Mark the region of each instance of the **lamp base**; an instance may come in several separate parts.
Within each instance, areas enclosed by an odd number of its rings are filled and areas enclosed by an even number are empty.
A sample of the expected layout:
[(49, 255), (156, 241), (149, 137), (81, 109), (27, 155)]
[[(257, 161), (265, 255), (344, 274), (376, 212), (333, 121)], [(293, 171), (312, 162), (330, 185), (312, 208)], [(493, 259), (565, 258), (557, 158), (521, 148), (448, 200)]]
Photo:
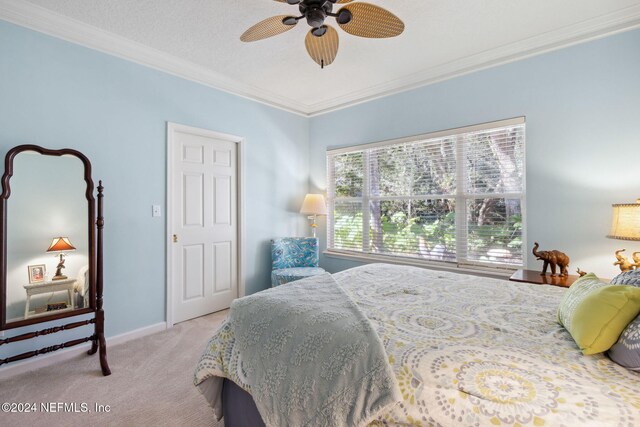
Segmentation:
[(316, 238), (316, 230), (317, 226), (316, 221), (316, 216), (315, 214), (307, 217), (310, 221), (311, 219), (312, 237), (315, 238)]
[(65, 275), (57, 275), (51, 278), (52, 281), (59, 280), (67, 279), (68, 277)]

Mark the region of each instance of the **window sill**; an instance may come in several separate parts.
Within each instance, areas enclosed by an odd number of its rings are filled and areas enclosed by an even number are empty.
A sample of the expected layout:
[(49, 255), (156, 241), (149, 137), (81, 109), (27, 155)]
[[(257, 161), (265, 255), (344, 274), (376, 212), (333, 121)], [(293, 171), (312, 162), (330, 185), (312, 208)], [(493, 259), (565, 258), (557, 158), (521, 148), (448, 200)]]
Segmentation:
[(454, 263), (438, 262), (414, 259), (392, 256), (369, 254), (361, 254), (342, 252), (330, 250), (325, 250), (322, 254), (328, 257), (368, 263), (372, 263), (376, 262), (400, 265), (406, 265), (442, 271), (446, 271), (502, 279), (508, 279), (515, 271), (524, 267), (520, 266), (495, 268), (488, 268), (480, 266), (459, 266)]

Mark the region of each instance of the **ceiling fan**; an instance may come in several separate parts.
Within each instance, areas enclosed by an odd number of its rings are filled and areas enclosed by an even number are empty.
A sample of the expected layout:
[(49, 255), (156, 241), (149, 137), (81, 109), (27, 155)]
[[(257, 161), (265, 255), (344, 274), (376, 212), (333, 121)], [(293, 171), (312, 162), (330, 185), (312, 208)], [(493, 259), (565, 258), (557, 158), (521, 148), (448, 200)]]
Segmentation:
[(240, 39), (244, 42), (251, 42), (274, 36), (290, 30), (302, 19), (306, 20), (311, 29), (306, 35), (305, 44), (307, 51), (313, 60), (323, 68), (333, 62), (337, 54), (339, 44), (337, 31), (325, 22), (326, 17), (332, 17), (343, 30), (352, 35), (368, 38), (383, 38), (394, 37), (402, 33), (404, 29), (404, 23), (395, 15), (383, 8), (369, 3), (359, 2), (346, 5), (333, 14), (333, 7), (336, 3), (340, 4), (351, 3), (353, 0), (273, 0), (298, 6), (300, 16), (280, 15), (268, 18), (252, 26), (241, 35)]

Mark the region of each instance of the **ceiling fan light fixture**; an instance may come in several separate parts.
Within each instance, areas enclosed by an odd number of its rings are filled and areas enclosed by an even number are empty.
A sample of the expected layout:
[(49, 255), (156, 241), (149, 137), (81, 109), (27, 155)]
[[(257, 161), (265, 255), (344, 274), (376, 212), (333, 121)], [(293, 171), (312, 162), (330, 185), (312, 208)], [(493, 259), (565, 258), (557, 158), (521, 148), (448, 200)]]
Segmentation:
[(317, 37), (322, 37), (327, 31), (327, 26), (325, 25), (320, 26), (322, 27), (315, 28), (311, 30), (312, 34)]
[(344, 25), (348, 23), (352, 20), (353, 16), (351, 12), (348, 9), (344, 8), (339, 11), (337, 15), (336, 20), (338, 24)]
[(287, 3), (291, 5), (295, 5), (301, 2), (299, 1), (301, 0), (287, 0)]
[(318, 28), (323, 25), (324, 21), (326, 17), (326, 12), (322, 9), (318, 8), (314, 8), (307, 11), (306, 14), (307, 23), (313, 28)]
[(282, 20), (283, 24), (288, 25), (296, 25), (298, 21), (298, 18), (291, 16), (287, 16)]

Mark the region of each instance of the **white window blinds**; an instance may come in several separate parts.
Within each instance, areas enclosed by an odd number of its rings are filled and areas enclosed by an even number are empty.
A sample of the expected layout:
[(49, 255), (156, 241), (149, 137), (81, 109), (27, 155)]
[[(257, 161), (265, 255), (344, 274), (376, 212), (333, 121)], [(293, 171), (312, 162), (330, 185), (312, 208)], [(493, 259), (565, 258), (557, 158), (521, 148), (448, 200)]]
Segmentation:
[(509, 120), (393, 141), (327, 151), (328, 179), (328, 250), (405, 257), (450, 263), (492, 266), (521, 266), (523, 262), (522, 243), (524, 192), (524, 151), (525, 127), (523, 118)]

